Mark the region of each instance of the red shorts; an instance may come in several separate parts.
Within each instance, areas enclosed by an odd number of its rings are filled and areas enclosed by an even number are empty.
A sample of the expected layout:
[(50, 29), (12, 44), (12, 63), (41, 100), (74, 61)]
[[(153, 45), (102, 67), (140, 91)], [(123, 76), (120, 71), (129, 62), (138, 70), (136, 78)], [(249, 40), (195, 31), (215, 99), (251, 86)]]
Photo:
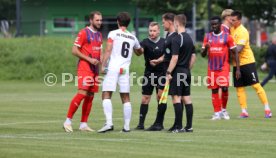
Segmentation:
[(98, 75), (95, 75), (94, 73), (87, 71), (78, 71), (78, 89), (86, 90), (86, 91), (95, 93), (98, 92), (99, 87), (98, 84), (99, 84), (98, 79)]
[(210, 89), (216, 89), (220, 87), (229, 87), (229, 71), (212, 71), (208, 70), (207, 87)]

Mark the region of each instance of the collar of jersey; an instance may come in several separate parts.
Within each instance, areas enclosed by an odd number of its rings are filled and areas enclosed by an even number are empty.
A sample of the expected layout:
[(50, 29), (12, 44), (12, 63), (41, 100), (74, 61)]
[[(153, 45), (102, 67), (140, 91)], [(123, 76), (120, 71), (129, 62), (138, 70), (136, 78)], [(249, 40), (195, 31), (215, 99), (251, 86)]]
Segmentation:
[(160, 40), (160, 36), (155, 40), (153, 40), (148, 37), (148, 39), (154, 43), (156, 43)]
[(211, 33), (215, 36), (220, 36), (223, 32), (222, 30), (219, 34), (215, 34), (214, 32)]
[(87, 27), (91, 32), (96, 33), (97, 31), (92, 30), (88, 25)]

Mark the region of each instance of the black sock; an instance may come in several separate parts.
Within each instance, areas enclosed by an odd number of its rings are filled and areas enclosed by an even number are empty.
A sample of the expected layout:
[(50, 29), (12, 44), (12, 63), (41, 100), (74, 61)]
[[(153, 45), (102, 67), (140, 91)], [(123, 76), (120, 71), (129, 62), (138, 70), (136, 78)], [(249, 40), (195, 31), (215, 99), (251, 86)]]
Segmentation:
[(167, 107), (167, 104), (162, 104), (164, 103), (158, 105), (158, 107), (157, 116), (154, 124), (159, 124), (163, 125), (164, 117)]
[(184, 128), (190, 129), (188, 128), (192, 128), (193, 114), (193, 104), (187, 104), (185, 105), (186, 111), (186, 121), (187, 119), (186, 127)]
[(175, 103), (174, 106), (175, 116), (175, 120), (176, 126), (174, 126), (178, 129), (181, 129), (182, 127), (182, 119), (183, 115), (182, 104), (180, 103)]
[(144, 125), (144, 123), (148, 110), (148, 104), (141, 104), (140, 107), (139, 123), (139, 125)]

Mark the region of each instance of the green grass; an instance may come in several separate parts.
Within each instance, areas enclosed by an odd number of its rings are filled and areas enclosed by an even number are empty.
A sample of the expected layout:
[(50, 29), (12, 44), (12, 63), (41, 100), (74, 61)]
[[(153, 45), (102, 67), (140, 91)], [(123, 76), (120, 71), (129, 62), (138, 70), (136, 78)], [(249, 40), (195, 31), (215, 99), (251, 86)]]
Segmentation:
[[(231, 120), (211, 121), (212, 109), (210, 95), (210, 91), (203, 87), (192, 87), (192, 95), (194, 106), (194, 133), (190, 133), (172, 134), (165, 131), (157, 132), (133, 131), (127, 134), (119, 132), (123, 126), (122, 111), (122, 107), (119, 97), (117, 93), (113, 96), (114, 118), (115, 131), (106, 134), (90, 133), (83, 133), (78, 131), (81, 109), (78, 110), (74, 118), (74, 133), (70, 134), (64, 132), (61, 128), (71, 99), (76, 92), (76, 88), (73, 84), (69, 84), (63, 87), (59, 84), (57, 86), (49, 87), (45, 86), (42, 82), (10, 81), (0, 81), (0, 158), (29, 158), (38, 157), (81, 158), (85, 157), (102, 158), (139, 158), (143, 157), (148, 158), (169, 158), (167, 157), (180, 158), (186, 157), (193, 158), (261, 158), (268, 158), (275, 157), (276, 153), (276, 134), (275, 117), (270, 119), (264, 119), (263, 108), (253, 89), (248, 86), (247, 90), (250, 118), (246, 119), (237, 119), (240, 111), (233, 86), (230, 89), (230, 96), (228, 105), (231, 116)], [(104, 122), (104, 117), (101, 102), (101, 96), (97, 93), (93, 105), (93, 110), (90, 117), (89, 125), (96, 130), (101, 128)], [(133, 115), (131, 123), (132, 130), (137, 125), (140, 100), (141, 100), (140, 87), (134, 86), (131, 90), (131, 97), (133, 109)], [(276, 83), (269, 83), (265, 88), (273, 111), (276, 100)], [(156, 112), (156, 103), (153, 97), (146, 121), (146, 128), (154, 121)], [(165, 128), (167, 129), (172, 125), (174, 117), (171, 100), (165, 116)]]

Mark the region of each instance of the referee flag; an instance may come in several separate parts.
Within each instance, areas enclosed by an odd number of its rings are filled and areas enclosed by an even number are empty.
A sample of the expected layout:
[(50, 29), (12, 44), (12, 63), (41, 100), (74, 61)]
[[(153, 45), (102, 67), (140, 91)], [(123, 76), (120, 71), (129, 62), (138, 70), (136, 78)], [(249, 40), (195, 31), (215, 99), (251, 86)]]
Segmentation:
[(167, 103), (168, 96), (169, 86), (170, 86), (168, 80), (165, 84), (165, 86), (160, 99), (159, 102), (160, 105), (162, 103), (165, 104)]

